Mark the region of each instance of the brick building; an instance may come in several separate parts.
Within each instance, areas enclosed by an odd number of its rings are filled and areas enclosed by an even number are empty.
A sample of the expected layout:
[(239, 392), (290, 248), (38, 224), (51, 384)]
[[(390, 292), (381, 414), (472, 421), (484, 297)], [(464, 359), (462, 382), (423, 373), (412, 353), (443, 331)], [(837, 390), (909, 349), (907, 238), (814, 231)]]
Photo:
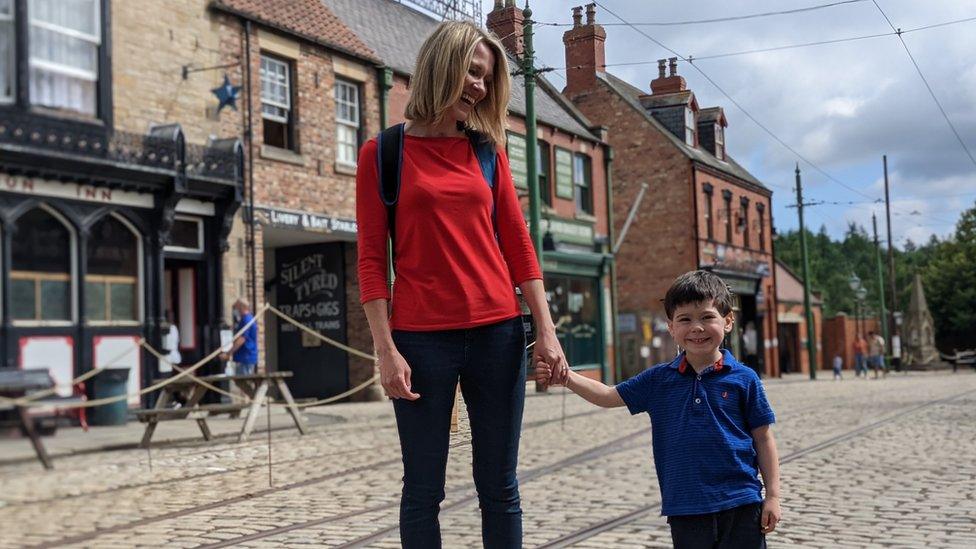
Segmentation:
[[(87, 0), (72, 2), (0, 0), (0, 246), (4, 258), (0, 286), (0, 367), (49, 368), (62, 394), (71, 394), (70, 379), (97, 366), (129, 368), (129, 393), (159, 377), (157, 361), (138, 346), (141, 338), (160, 349), (167, 310), (182, 328), (180, 343), (185, 361), (192, 362), (218, 343), (223, 297), (219, 290), (225, 264), (219, 259), (230, 243), (229, 230), (241, 202), (243, 158), (238, 129), (223, 124), (229, 111), (216, 115), (213, 79), (182, 78), (181, 67), (214, 64), (219, 41), (202, 0), (194, 11), (185, 9), (188, 2)], [(209, 373), (220, 367), (215, 362), (202, 372)]]
[[(593, 125), (544, 78), (539, 78), (535, 98), (539, 147), (539, 181), (542, 197), (543, 228), (546, 232), (543, 266), (550, 305), (555, 319), (566, 317), (561, 336), (568, 356), (575, 368), (593, 377), (614, 381), (612, 308), (609, 251), (611, 213), (608, 208), (607, 175), (609, 158), (604, 129)], [(401, 122), (409, 94), (408, 85), (419, 47), (440, 21), (393, 0), (323, 0), (378, 56), (393, 71), (387, 105), (388, 124)], [(525, 98), (522, 77), (514, 76), (512, 82), (507, 149), (515, 181), (524, 209), (528, 210), (527, 174), (525, 160)], [(487, 18), (487, 27), (501, 38), (510, 55), (509, 62), (512, 69), (521, 53), (522, 15), (511, 0), (499, 1)]]
[[(804, 292), (802, 279), (778, 259), (775, 263), (775, 277), (777, 310), (778, 358), (781, 373), (809, 373), (809, 355), (807, 347), (807, 326), (804, 305)], [(823, 321), (822, 301), (818, 295), (812, 293), (811, 300), (815, 330), (817, 361), (817, 369), (828, 367), (833, 356), (824, 352), (824, 332), (826, 327)]]
[(618, 302), (622, 369), (631, 376), (650, 364), (672, 358), (675, 351), (667, 335), (662, 300), (671, 281), (683, 272), (700, 268), (715, 271), (731, 286), (737, 297), (736, 329), (727, 344), (739, 358), (764, 375), (779, 375), (772, 246), (771, 191), (731, 158), (726, 151), (726, 118), (721, 107), (700, 108), (695, 95), (677, 71), (676, 59), (659, 61), (659, 76), (651, 82), (649, 90), (636, 88), (604, 70), (606, 31), (596, 21), (596, 4), (589, 4), (583, 21), (583, 8), (573, 9), (573, 27), (563, 35), (568, 79), (564, 93), (590, 121), (612, 128), (608, 141), (616, 152), (613, 182), (613, 218), (618, 232), (644, 184), (648, 188), (616, 259), (618, 271)]
[[(232, 82), (242, 85), (240, 114), (232, 120), (241, 134), (247, 135), (250, 128), (248, 188), (253, 188), (254, 234), (251, 240), (245, 207), (231, 232), (232, 254), (228, 254), (224, 290), (228, 306), (236, 296), (252, 297), (253, 309), (267, 302), (324, 335), (358, 349), (370, 350), (368, 326), (359, 303), (356, 270), (355, 174), (360, 143), (380, 129), (381, 64), (375, 53), (341, 23), (332, 11), (320, 0), (215, 0), (209, 3), (211, 32), (218, 36), (215, 64), (224, 66)], [(333, 396), (372, 377), (374, 365), (304, 334), (293, 326), (269, 315), (261, 330), (261, 363), (271, 370), (289, 370), (295, 373), (288, 384), (296, 398)], [(376, 398), (378, 393), (368, 391), (352, 398)], [(255, 260), (252, 266), (249, 258), (252, 248)], [(250, 271), (255, 273), (253, 288)]]

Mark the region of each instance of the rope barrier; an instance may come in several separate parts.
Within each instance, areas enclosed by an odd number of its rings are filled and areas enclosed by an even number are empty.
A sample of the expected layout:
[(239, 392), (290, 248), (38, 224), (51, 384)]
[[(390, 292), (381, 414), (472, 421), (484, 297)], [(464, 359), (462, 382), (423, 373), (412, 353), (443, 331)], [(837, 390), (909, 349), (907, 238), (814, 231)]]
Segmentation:
[[(192, 374), (188, 374), (187, 377), (196, 383), (210, 390), (228, 397), (246, 402), (251, 401), (248, 397), (230, 392), (216, 386)], [(186, 369), (168, 360), (162, 353), (151, 346), (144, 339), (140, 339), (140, 345), (160, 361), (169, 365), (178, 372), (184, 372)]]

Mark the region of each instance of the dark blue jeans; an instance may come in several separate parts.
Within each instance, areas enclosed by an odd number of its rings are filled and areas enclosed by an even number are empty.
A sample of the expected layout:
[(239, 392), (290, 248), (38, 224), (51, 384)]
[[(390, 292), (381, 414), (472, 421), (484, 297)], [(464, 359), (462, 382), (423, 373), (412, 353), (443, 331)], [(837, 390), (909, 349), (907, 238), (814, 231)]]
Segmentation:
[(520, 548), (522, 539), (522, 516), (516, 471), (525, 394), (524, 335), (521, 318), (468, 329), (423, 332), (393, 331), (393, 339), (397, 349), (410, 366), (412, 390), (421, 396), (416, 401), (393, 400), (404, 465), (404, 481), (400, 509), (400, 535), (403, 548), (441, 548), (438, 514), (445, 495), (445, 475), (448, 456), (450, 422), (456, 386), (460, 382), (470, 424), (473, 455), (473, 473), (482, 515), (482, 537), (485, 548)]
[(668, 517), (675, 549), (766, 549), (765, 537), (761, 529), (761, 515), (762, 503), (753, 503), (730, 509), (713, 513), (698, 515), (672, 516)]

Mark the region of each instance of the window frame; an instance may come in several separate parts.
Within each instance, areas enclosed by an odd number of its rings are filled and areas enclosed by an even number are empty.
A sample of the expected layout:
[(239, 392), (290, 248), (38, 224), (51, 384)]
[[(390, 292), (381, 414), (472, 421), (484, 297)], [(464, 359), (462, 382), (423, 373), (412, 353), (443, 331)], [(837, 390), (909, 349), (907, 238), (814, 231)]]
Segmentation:
[(192, 216), (176, 214), (174, 217), (174, 221), (187, 221), (197, 223), (197, 230), (199, 246), (198, 248), (191, 248), (175, 245), (170, 245), (168, 244), (164, 246), (164, 252), (171, 252), (181, 253), (204, 254), (204, 220), (201, 218)]
[[(6, 95), (0, 88), (0, 105), (12, 104), (16, 102), (17, 96), (17, 66), (18, 52), (16, 36), (17, 16), (17, 2), (14, 0), (5, 0), (10, 7), (10, 12), (8, 16), (0, 12), (0, 27), (9, 26), (10, 32), (6, 34), (9, 41), (8, 68), (9, 74), (4, 77), (9, 77), (9, 95)], [(1, 32), (0, 36), (4, 36)]]
[[(542, 203), (547, 206), (552, 207), (553, 203), (552, 174), (552, 161), (551, 146), (549, 142), (538, 138), (537, 143), (537, 152), (536, 156), (539, 191)], [(542, 160), (544, 155), (545, 161)]]
[[(333, 96), (335, 103), (336, 143), (336, 153), (335, 160), (339, 165), (354, 167), (358, 166), (358, 153), (362, 138), (363, 117), (362, 112), (362, 95), (360, 83), (350, 80), (336, 77)], [(342, 120), (339, 116), (340, 99), (337, 95), (341, 87), (345, 87), (352, 92), (355, 99), (355, 105), (351, 105), (356, 109), (355, 120)], [(340, 127), (350, 128), (354, 129), (355, 139), (351, 144), (353, 160), (350, 162), (339, 157), (340, 145), (351, 145), (340, 140)], [(355, 126), (351, 123), (355, 121)], [(347, 105), (350, 103), (344, 101)]]
[[(259, 55), (259, 66), (258, 77), (259, 81), (262, 127), (262, 145), (288, 151), (298, 152), (298, 146), (295, 129), (296, 110), (295, 75), (295, 60), (276, 55), (270, 52), (262, 50)], [(284, 86), (287, 86), (286, 93), (288, 103), (282, 103), (274, 99), (266, 100), (264, 93), (265, 75), (263, 66), (266, 60), (281, 65), (285, 68)], [(284, 146), (267, 143), (267, 121), (284, 126)], [(287, 115), (283, 117), (270, 114), (264, 111), (264, 104), (286, 110)], [(280, 85), (280, 83), (268, 81), (274, 85)]]
[[(592, 159), (590, 155), (578, 152), (573, 154), (573, 177), (574, 201), (576, 212), (590, 215), (594, 215), (594, 207), (592, 177)], [(578, 168), (582, 168), (582, 177), (579, 177)], [(581, 161), (582, 166), (578, 166), (578, 161)]]
[(750, 201), (748, 197), (742, 196), (744, 197), (740, 197), (740, 212), (742, 216), (743, 238), (743, 247), (750, 248), (749, 212), (749, 205)]
[(703, 186), (703, 192), (705, 195), (705, 205), (704, 209), (705, 213), (706, 229), (707, 240), (714, 240), (714, 219), (713, 210), (713, 186), (706, 182)]
[(689, 106), (685, 106), (684, 111), (685, 142), (688, 146), (695, 147), (696, 145), (696, 135), (697, 131), (696, 122), (694, 114), (694, 111), (690, 105)]
[(732, 215), (731, 205), (732, 199), (732, 193), (728, 190), (723, 190), (722, 194), (724, 202), (725, 202), (726, 240), (728, 244), (732, 244), (733, 240)]
[(725, 152), (724, 129), (721, 123), (716, 122), (715, 127), (715, 145), (716, 157), (720, 160), (725, 160)]
[(758, 235), (759, 249), (762, 253), (766, 251), (764, 226), (765, 218), (765, 204), (757, 201), (756, 207), (758, 214), (758, 220), (759, 224), (758, 229)]
[[(144, 320), (144, 306), (143, 302), (144, 288), (144, 272), (143, 268), (144, 256), (143, 238), (135, 227), (125, 218), (115, 213), (108, 215), (129, 231), (135, 240), (136, 250), (136, 276), (91, 274), (86, 272), (83, 282), (80, 286), (81, 291), (85, 292), (89, 282), (96, 283), (101, 283), (105, 285), (105, 294), (106, 320), (92, 320), (85, 314), (86, 324), (92, 326), (137, 326), (142, 324)], [(111, 297), (110, 292), (112, 284), (133, 283), (135, 311), (135, 319), (113, 320), (111, 316)], [(92, 227), (106, 220), (101, 217)], [(89, 251), (86, 246), (86, 256)], [(88, 296), (86, 295), (86, 304)]]
[[(35, 293), (35, 319), (16, 319), (10, 313), (10, 324), (15, 327), (59, 327), (72, 326), (76, 323), (78, 316), (77, 282), (78, 276), (78, 239), (76, 230), (66, 217), (46, 204), (42, 203), (24, 212), (14, 222), (14, 227), (29, 213), (35, 209), (41, 209), (64, 226), (69, 235), (68, 251), (69, 257), (69, 271), (65, 277), (64, 273), (46, 273), (31, 271), (18, 271), (14, 269), (12, 251), (10, 257), (11, 264), (8, 274), (8, 280), (12, 281), (16, 279), (35, 279), (35, 292), (39, 292), (41, 278), (53, 279), (46, 275), (56, 276), (60, 279), (67, 278), (68, 286), (69, 318), (65, 320), (45, 320), (40, 318), (39, 309), (41, 305), (40, 301)], [(38, 278), (32, 275), (45, 275)]]
[[(92, 0), (93, 18), (96, 27), (93, 35), (46, 21), (35, 19), (30, 5), (32, 0), (19, 4), (26, 8), (27, 44), (33, 43), (35, 36), (35, 29), (39, 29), (73, 39), (88, 43), (94, 50), (94, 72), (65, 64), (44, 59), (35, 58), (29, 45), (24, 53), (29, 77), (27, 94), (31, 104), (46, 108), (76, 113), (86, 116), (98, 117), (100, 108), (100, 74), (103, 69), (101, 61), (102, 48), (105, 41), (103, 37), (103, 13), (105, 9), (101, 0)], [(93, 88), (93, 101), (90, 112), (77, 110), (64, 105), (42, 103), (33, 97), (33, 86), (36, 81), (32, 74), (35, 69), (49, 74), (58, 75), (90, 82)]]

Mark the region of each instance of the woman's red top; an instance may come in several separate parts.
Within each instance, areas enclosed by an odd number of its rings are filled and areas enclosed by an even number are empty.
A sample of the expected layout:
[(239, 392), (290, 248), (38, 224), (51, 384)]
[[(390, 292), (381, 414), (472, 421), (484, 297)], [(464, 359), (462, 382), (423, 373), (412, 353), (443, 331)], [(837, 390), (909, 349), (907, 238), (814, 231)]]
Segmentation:
[[(513, 286), (542, 276), (514, 187), (506, 153), (499, 151), (496, 172), (496, 200), (484, 178), (474, 150), (466, 137), (421, 137), (404, 135), (400, 193), (396, 209), (395, 252), (396, 276), (393, 291), (391, 329), (422, 331), (466, 328), (498, 322), (516, 317), (521, 313)], [(387, 286), (387, 209), (380, 199), (376, 160), (377, 140), (371, 139), (361, 147), (357, 178), (358, 267), (361, 303), (390, 297)], [(493, 202), (496, 208), (496, 220), (492, 221)], [(493, 235), (497, 227), (498, 241)]]

